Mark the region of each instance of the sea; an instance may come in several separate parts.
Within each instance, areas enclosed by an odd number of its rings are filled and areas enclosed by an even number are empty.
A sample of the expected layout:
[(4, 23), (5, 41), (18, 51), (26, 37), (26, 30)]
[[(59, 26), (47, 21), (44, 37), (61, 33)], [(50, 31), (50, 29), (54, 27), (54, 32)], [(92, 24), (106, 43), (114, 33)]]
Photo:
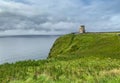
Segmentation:
[(19, 61), (30, 60), (40, 60), (47, 59), (49, 53), (51, 48), (52, 48), (52, 46), (55, 41), (60, 35), (15, 35), (13, 36), (0, 36), (0, 64), (7, 63), (14, 63)]

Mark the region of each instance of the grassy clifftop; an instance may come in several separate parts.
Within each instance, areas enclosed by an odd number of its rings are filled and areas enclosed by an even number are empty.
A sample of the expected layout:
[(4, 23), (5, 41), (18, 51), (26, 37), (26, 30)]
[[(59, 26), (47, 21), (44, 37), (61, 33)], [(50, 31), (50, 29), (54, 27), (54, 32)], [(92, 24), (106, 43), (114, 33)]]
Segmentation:
[(56, 40), (50, 52), (48, 59), (44, 60), (33, 61), (29, 60), (30, 61), (17, 62), (13, 64), (6, 64), (0, 65), (0, 83), (120, 83), (120, 35), (119, 37), (118, 33), (87, 33), (85, 34), (70, 34), (62, 36)]
[(118, 33), (88, 33), (84, 34), (70, 34), (63, 36), (61, 36), (61, 37), (57, 39), (52, 48), (49, 55), (49, 58), (58, 57), (62, 57), (69, 56), (69, 57), (73, 55), (74, 56), (89, 56), (106, 57), (119, 58), (120, 60), (120, 35), (119, 37)]

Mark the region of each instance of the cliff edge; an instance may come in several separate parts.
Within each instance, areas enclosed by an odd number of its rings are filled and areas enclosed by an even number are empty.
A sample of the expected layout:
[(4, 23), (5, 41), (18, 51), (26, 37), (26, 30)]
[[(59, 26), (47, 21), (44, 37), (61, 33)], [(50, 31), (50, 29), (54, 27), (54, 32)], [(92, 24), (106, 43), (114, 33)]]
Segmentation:
[(70, 56), (68, 57), (73, 56), (99, 56), (110, 57), (117, 56), (115, 57), (120, 58), (119, 53), (120, 55), (120, 38), (119, 33), (87, 33), (83, 34), (69, 34), (59, 37), (55, 42), (53, 46), (50, 51), (48, 58), (62, 57), (66, 58), (64, 57)]

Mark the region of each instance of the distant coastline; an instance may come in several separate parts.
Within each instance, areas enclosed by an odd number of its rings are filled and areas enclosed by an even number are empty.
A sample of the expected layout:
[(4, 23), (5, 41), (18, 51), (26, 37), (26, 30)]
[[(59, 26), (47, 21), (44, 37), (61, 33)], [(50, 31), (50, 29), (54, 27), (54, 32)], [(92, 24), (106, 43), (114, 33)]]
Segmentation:
[(58, 35), (4, 35), (0, 36), (0, 38), (31, 38), (44, 37), (48, 37), (57, 36), (61, 36), (62, 34)]

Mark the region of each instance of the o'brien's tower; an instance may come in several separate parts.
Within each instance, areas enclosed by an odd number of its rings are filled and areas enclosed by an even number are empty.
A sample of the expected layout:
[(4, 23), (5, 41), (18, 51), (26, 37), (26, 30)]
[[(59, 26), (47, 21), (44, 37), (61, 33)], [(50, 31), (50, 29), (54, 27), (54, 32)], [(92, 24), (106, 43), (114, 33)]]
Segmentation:
[(79, 33), (85, 33), (85, 27), (86, 26), (82, 25), (80, 27)]

